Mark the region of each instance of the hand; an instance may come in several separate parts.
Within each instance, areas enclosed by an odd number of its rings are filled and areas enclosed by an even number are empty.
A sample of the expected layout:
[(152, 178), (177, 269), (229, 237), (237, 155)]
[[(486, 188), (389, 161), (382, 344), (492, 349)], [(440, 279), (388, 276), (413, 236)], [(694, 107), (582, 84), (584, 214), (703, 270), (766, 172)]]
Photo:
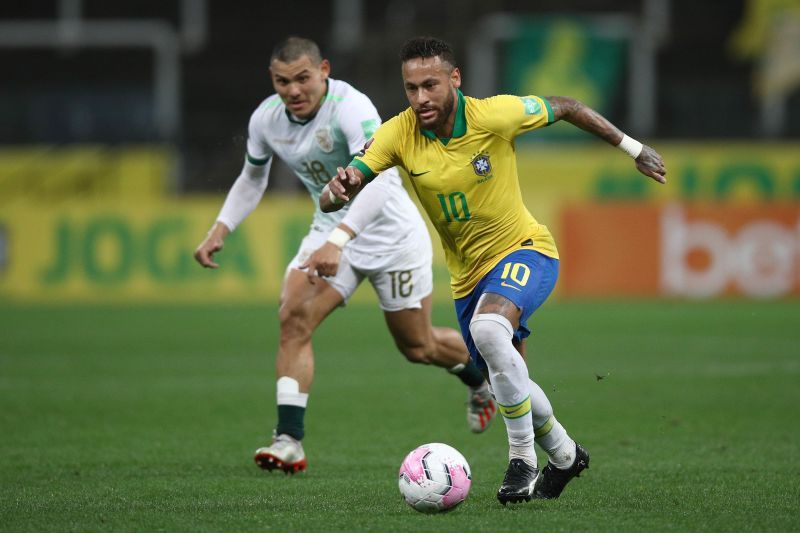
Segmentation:
[(643, 174), (662, 184), (666, 184), (666, 170), (662, 158), (655, 150), (648, 146), (644, 145), (641, 152), (635, 161), (637, 169)]
[(194, 258), (202, 267), (215, 269), (219, 267), (219, 265), (213, 261), (213, 255), (222, 249), (224, 244), (222, 240), (209, 235), (197, 248), (194, 253)]
[(343, 203), (350, 201), (350, 194), (358, 190), (361, 180), (352, 167), (342, 168), (344, 167), (337, 167), (337, 176), (332, 179), (328, 184), (329, 191)]
[(315, 278), (318, 276), (334, 276), (337, 274), (342, 251), (338, 246), (330, 242), (326, 242), (325, 244), (311, 254), (307, 260), (298, 267), (301, 269), (307, 269), (307, 275), (310, 283), (315, 284)]
[(204, 267), (214, 269), (219, 268), (219, 265), (213, 261), (213, 255), (223, 249), (224, 243), (224, 238), (229, 232), (225, 224), (217, 223), (209, 232), (207, 236), (197, 248), (194, 253), (194, 257), (197, 262)]

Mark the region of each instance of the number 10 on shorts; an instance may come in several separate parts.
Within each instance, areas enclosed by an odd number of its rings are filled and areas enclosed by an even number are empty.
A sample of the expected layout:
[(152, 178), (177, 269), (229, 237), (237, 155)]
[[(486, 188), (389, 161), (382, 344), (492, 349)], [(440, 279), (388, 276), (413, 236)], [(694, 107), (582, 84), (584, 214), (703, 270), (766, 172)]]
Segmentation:
[(501, 274), (501, 279), (505, 280), (509, 279), (520, 286), (525, 286), (530, 276), (530, 269), (525, 263), (506, 263)]

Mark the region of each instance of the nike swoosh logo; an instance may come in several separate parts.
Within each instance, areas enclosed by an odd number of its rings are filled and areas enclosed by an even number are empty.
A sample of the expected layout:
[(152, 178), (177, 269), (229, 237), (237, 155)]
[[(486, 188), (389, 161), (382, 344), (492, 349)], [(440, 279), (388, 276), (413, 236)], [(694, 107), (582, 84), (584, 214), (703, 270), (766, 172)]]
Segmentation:
[(501, 282), (501, 286), (511, 288), (516, 290), (522, 292), (521, 289), (512, 285), (510, 285), (505, 282)]
[(413, 170), (409, 170), (409, 175), (412, 177), (417, 177), (428, 173), (431, 171), (426, 171), (418, 173), (413, 172)]
[(524, 405), (522, 406), (515, 408), (517, 409), (510, 410), (506, 410), (505, 414), (509, 416), (513, 415), (519, 412), (525, 407), (527, 407)]

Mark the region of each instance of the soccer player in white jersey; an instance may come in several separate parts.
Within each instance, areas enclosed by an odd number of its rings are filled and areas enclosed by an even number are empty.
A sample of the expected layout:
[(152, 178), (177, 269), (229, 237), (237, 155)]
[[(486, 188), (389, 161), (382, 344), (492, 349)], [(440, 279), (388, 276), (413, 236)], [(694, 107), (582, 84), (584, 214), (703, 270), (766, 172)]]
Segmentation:
[[(389, 169), (378, 177), (374, 186), (360, 195), (350, 209), (328, 214), (316, 209), (309, 232), (286, 271), (280, 302), (280, 341), (276, 359), (278, 420), (271, 444), (256, 450), (255, 461), (261, 468), (292, 473), (306, 469), (307, 461), (301, 442), (304, 436), (304, 417), (313, 376), (312, 332), (331, 311), (345, 303), (365, 277), (373, 284), (396, 345), (409, 361), (442, 367), (457, 375), (468, 388), (467, 419), (472, 432), (483, 432), (497, 410), (482, 374), (472, 361), (465, 344), (456, 329), (431, 326), (432, 254), (430, 239), (421, 216), (403, 188), (397, 169)], [(292, 168), (317, 205), (320, 192), (339, 166), (346, 166), (382, 122), (370, 100), (347, 83), (329, 78), (330, 67), (313, 41), (292, 36), (274, 47), (269, 69), (276, 94), (266, 99), (251, 116), (245, 166), (230, 190), (215, 224), (195, 252), (195, 259), (204, 267), (217, 268), (213, 255), (223, 249), (223, 239), (241, 223), (260, 201), (267, 185), (272, 158), (276, 154)]]

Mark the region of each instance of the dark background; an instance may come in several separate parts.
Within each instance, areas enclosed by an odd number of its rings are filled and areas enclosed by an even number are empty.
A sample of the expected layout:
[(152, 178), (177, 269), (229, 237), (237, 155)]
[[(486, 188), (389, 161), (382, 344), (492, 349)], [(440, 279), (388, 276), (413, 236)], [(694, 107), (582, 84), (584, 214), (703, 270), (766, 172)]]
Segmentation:
[[(594, 1), (586, 0), (532, 1), (424, 1), (362, 2), (363, 31), (354, 52), (342, 51), (331, 24), (333, 1), (299, 2), (223, 1), (211, 0), (207, 3), (207, 40), (199, 50), (182, 53), (181, 119), (178, 133), (163, 139), (152, 123), (153, 53), (138, 48), (0, 48), (0, 144), (168, 142), (179, 148), (182, 161), (181, 191), (225, 191), (240, 167), (249, 115), (262, 99), (272, 93), (267, 68), (272, 45), (290, 33), (315, 38), (332, 64), (334, 77), (347, 80), (371, 97), (382, 116), (389, 117), (406, 107), (399, 76), (398, 48), (408, 37), (428, 33), (448, 40), (462, 59), (482, 20), (491, 13), (502, 12), (527, 15), (641, 13), (643, 2), (636, 0)], [(743, 0), (697, 2), (690, 0), (668, 1), (668, 30), (657, 50), (656, 122), (653, 138), (760, 138), (757, 100), (752, 87), (754, 65), (732, 57), (726, 43), (746, 10)], [(87, 0), (81, 3), (83, 20), (158, 18), (179, 26), (179, 1), (115, 1)], [(0, 4), (0, 22), (55, 18), (59, 14), (57, 1), (5, 1)], [(800, 95), (797, 90), (788, 101), (785, 128), (774, 138), (800, 138)], [(622, 104), (608, 111), (609, 118), (624, 129), (627, 123)], [(465, 72), (464, 93), (469, 94), (469, 72)]]

